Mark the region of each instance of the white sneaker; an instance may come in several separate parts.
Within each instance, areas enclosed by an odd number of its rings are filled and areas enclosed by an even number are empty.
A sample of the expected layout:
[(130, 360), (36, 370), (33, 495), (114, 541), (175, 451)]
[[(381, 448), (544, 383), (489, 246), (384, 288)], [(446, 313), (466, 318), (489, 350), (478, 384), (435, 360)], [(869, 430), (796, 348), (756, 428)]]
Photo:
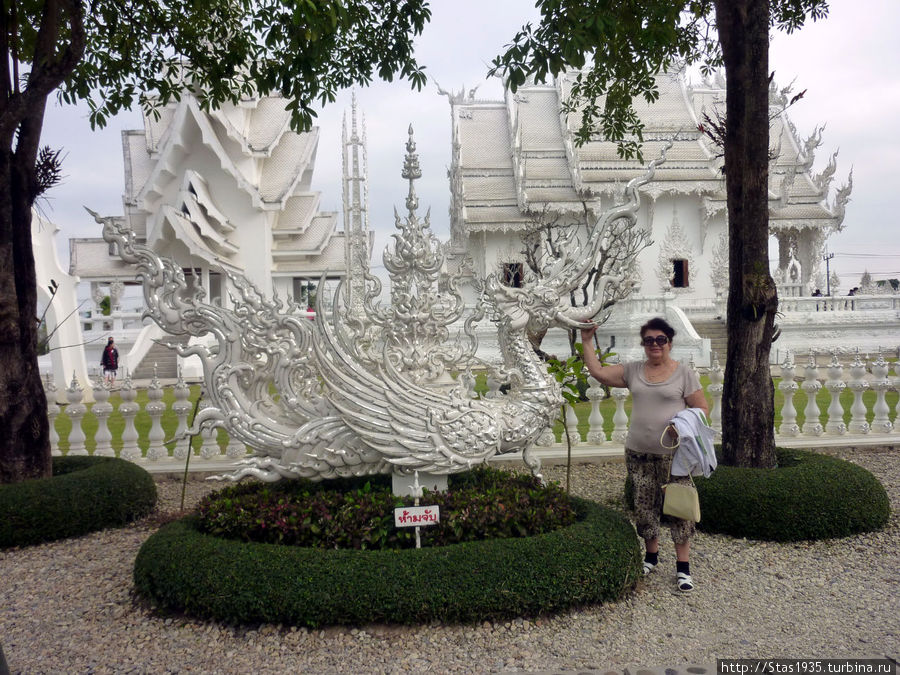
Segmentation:
[(658, 564), (651, 563), (645, 560), (643, 563), (643, 575), (646, 576), (650, 574), (657, 565)]

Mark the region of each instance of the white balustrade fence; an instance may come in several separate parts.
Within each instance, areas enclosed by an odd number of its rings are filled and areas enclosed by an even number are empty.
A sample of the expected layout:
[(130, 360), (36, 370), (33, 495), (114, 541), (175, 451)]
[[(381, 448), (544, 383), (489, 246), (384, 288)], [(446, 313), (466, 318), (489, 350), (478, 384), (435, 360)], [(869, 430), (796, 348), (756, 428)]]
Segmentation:
[[(811, 354), (805, 364), (795, 364), (790, 353), (782, 365), (772, 367), (773, 377), (780, 378), (777, 388), (783, 395), (780, 423), (775, 430), (777, 442), (788, 445), (870, 444), (885, 445), (900, 443), (900, 397), (888, 403), (888, 392), (900, 392), (900, 362), (888, 363), (880, 354), (872, 362), (858, 356), (846, 367), (834, 356), (828, 364), (820, 365)], [(97, 425), (92, 437), (95, 455), (119, 457), (137, 462), (149, 469), (171, 467), (173, 462), (183, 463), (189, 455), (189, 438), (174, 439), (187, 429), (193, 408), (189, 387), (180, 379), (172, 388), (174, 400), (169, 406), (163, 402), (164, 390), (156, 379), (146, 388), (147, 402), (142, 407), (137, 403), (138, 391), (127, 378), (118, 392), (121, 400), (116, 411), (124, 422), (124, 430), (114, 439), (109, 423), (115, 408), (110, 402), (110, 390), (100, 383), (92, 387), (95, 402), (90, 410)], [(621, 455), (629, 421), (627, 410), (630, 393), (627, 389), (612, 388), (609, 392), (615, 406), (601, 405), (607, 392), (591, 377), (586, 395), (591, 408), (585, 423), (578, 423), (574, 409), (567, 405), (566, 424), (571, 442), (583, 457), (592, 447), (603, 455)], [(68, 404), (61, 407), (56, 404), (56, 388), (50, 381), (47, 386), (51, 442), (54, 456), (61, 456), (60, 445), (68, 443), (68, 455), (88, 455), (88, 432), (96, 426), (84, 419), (89, 409), (82, 401), (84, 392), (74, 379), (66, 392)], [(217, 429), (201, 432), (199, 446), (191, 453), (208, 464), (210, 460), (234, 461), (248, 455), (249, 449), (231, 441), (223, 450), (217, 439)], [(720, 432), (724, 372), (717, 361), (705, 372), (709, 380), (706, 391), (710, 404), (710, 423)], [(549, 428), (536, 442), (539, 449), (566, 447), (565, 435), (558, 439)], [(150, 428), (142, 450), (134, 420), (142, 412), (150, 417)], [(73, 422), (67, 438), (59, 438), (55, 423), (60, 416), (66, 416)], [(167, 411), (176, 419), (176, 429), (167, 437), (160, 421)], [(806, 397), (802, 424), (798, 424), (798, 412), (793, 401), (801, 389)], [(496, 381), (488, 377), (486, 398), (503, 396)], [(190, 465), (193, 470), (204, 471), (203, 461)], [(841, 394), (846, 390), (852, 393), (852, 399), (841, 401)], [(210, 405), (201, 399), (199, 409)], [(864, 398), (867, 391), (875, 393)]]
[[(62, 407), (56, 403), (56, 387), (51, 378), (45, 384), (50, 424), (51, 451), (53, 456), (62, 456), (61, 445), (68, 444), (68, 455), (88, 455), (88, 431), (93, 430), (94, 456), (116, 456), (150, 466), (174, 460), (184, 461), (188, 456), (191, 439), (185, 435), (194, 406), (190, 401), (190, 388), (180, 377), (172, 388), (174, 399), (170, 406), (164, 402), (165, 390), (156, 378), (144, 389), (148, 400), (143, 406), (137, 402), (139, 392), (127, 377), (121, 387), (115, 387), (121, 400), (116, 410), (125, 425), (113, 448), (113, 436), (109, 423), (115, 407), (109, 402), (112, 391), (99, 380), (91, 387), (95, 402), (91, 408), (95, 424), (85, 419), (89, 409), (83, 402), (84, 390), (74, 378), (66, 391), (67, 404)], [(203, 430), (198, 450), (193, 453), (205, 460), (225, 459), (236, 460), (249, 454), (247, 447), (229, 441), (223, 453), (217, 439), (218, 430)], [(150, 417), (150, 426), (142, 447), (140, 436), (134, 420), (142, 413)], [(61, 438), (55, 425), (60, 416), (69, 417), (71, 428), (66, 438)], [(169, 410), (177, 421), (174, 431), (167, 435), (163, 428), (162, 419)], [(201, 410), (210, 404), (201, 399), (197, 409)]]

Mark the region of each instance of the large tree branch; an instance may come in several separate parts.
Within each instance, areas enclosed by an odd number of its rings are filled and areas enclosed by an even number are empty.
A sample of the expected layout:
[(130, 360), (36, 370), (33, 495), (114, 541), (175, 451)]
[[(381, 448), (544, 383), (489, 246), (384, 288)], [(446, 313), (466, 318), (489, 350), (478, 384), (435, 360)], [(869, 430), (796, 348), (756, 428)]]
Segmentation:
[(12, 94), (12, 75), (10, 69), (11, 64), (15, 63), (16, 57), (14, 46), (16, 35), (16, 28), (14, 22), (15, 3), (3, 3), (0, 7), (0, 57), (2, 61), (0, 65), (0, 111), (5, 110), (6, 104)]
[[(84, 23), (84, 8), (79, 0), (47, 0), (44, 5), (27, 86), (24, 92), (12, 94), (0, 112), (0, 139), (5, 147), (10, 147), (17, 128), (19, 132), (16, 154), (19, 159), (32, 165), (36, 159), (40, 138), (40, 129), (47, 98), (74, 70), (83, 57), (86, 44), (86, 35)], [(67, 20), (69, 40), (61, 49), (58, 45), (61, 27)]]

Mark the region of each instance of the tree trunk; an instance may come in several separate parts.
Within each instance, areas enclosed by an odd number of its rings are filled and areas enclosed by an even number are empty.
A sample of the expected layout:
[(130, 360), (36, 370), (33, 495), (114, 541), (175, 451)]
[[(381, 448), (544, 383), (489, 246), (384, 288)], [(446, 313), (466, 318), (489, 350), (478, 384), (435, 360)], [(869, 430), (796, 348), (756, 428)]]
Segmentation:
[(729, 258), (730, 270), (727, 321), (728, 344), (724, 386), (722, 417), (724, 463), (732, 466), (775, 467), (774, 418), (774, 388), (769, 371), (769, 357), (777, 308), (777, 291), (768, 266), (768, 149), (769, 127), (768, 98), (768, 48), (769, 0), (715, 0), (716, 19), (727, 79), (725, 165), (729, 231)]
[(9, 148), (0, 148), (0, 484), (50, 476), (51, 461), (46, 399), (40, 377), (37, 359), (37, 288), (31, 234), (31, 203), (33, 168), (23, 167)]

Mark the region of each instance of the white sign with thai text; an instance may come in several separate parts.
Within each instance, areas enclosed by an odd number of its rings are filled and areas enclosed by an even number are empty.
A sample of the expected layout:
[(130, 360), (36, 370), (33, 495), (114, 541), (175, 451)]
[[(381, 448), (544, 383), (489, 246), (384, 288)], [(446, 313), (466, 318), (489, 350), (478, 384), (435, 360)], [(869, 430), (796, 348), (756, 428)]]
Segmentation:
[(435, 505), (433, 506), (414, 506), (395, 508), (395, 527), (424, 526), (433, 525), (439, 523), (439, 506)]

